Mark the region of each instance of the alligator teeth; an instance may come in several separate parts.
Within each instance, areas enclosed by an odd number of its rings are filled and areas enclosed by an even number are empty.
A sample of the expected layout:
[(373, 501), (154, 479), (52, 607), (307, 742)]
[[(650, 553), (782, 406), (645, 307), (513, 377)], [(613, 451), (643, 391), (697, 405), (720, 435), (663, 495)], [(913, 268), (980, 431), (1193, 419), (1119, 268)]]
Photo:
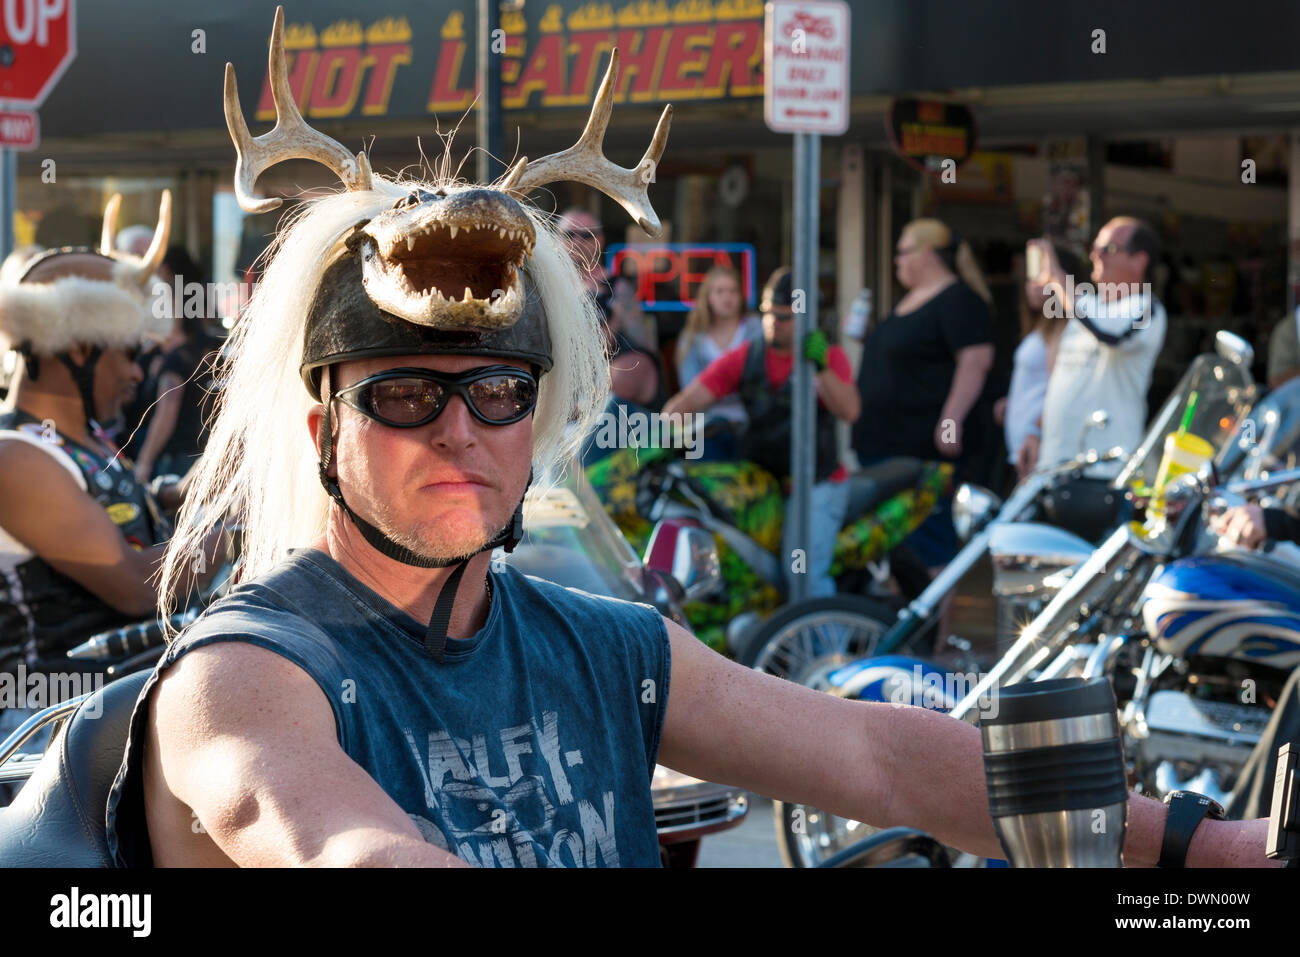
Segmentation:
[(449, 228), (450, 236), (453, 240), (456, 236), (459, 228), (455, 225), (450, 225)]
[(407, 235), (406, 241), (407, 251), (410, 252), (413, 248), (415, 243), (415, 239), (414, 235)]
[(471, 291), (470, 287), (466, 286), (464, 290), (463, 300), (461, 301), (468, 302), (474, 298)]

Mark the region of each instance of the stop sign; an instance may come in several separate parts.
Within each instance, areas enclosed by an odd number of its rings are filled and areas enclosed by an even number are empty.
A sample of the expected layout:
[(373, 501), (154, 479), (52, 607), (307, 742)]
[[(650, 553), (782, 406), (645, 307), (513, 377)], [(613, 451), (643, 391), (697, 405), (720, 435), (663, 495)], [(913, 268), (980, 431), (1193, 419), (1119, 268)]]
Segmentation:
[(21, 106), (33, 109), (38, 108), (76, 55), (74, 0), (0, 0), (0, 100), (11, 106)]

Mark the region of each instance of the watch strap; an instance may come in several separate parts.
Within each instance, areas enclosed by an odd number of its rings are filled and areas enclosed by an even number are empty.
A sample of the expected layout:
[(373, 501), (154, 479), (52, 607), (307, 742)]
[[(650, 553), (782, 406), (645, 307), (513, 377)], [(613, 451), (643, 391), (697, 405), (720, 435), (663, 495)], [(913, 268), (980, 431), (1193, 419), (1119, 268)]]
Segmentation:
[(1187, 854), (1192, 838), (1203, 819), (1208, 815), (1215, 819), (1223, 819), (1224, 813), (1222, 807), (1208, 797), (1193, 792), (1174, 791), (1166, 799), (1167, 815), (1160, 855), (1157, 866), (1163, 868), (1184, 868)]

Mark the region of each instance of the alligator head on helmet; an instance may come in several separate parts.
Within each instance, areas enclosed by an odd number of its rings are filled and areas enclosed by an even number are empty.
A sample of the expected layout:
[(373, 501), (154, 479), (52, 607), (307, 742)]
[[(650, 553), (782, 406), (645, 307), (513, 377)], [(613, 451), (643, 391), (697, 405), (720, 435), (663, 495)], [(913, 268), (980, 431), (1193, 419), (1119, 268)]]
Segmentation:
[[(417, 183), (388, 209), (354, 228), (346, 242), (362, 259), (362, 282), (371, 301), (383, 311), (414, 324), (445, 329), (490, 330), (510, 327), (524, 314), (525, 294), (521, 272), (536, 248), (536, 229), (520, 202), (530, 189), (568, 179), (593, 186), (619, 202), (648, 234), (657, 235), (661, 227), (646, 193), (666, 143), (672, 106), (666, 106), (642, 160), (633, 170), (617, 166), (602, 154), (603, 137), (611, 115), (618, 60), (615, 48), (583, 134), (572, 147), (530, 163), (524, 156), (493, 186), (430, 186)], [(298, 110), (288, 84), (283, 39), (283, 9), (277, 7), (269, 56), (270, 84), (277, 115), (276, 127), (253, 139), (243, 118), (232, 64), (226, 67), (225, 113), (237, 151), (236, 194), (243, 209), (263, 213), (281, 204), (278, 198), (262, 199), (253, 194), (256, 180), (265, 169), (287, 158), (308, 158), (330, 167), (350, 191), (372, 190), (374, 182), (368, 159), (308, 126)]]

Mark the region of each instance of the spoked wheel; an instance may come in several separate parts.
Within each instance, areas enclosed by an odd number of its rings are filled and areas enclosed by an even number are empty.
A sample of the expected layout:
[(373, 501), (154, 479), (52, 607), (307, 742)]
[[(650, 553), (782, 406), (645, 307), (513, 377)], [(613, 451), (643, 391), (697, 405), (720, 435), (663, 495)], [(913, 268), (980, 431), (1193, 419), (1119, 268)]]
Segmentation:
[[(835, 816), (812, 806), (774, 802), (774, 822), (783, 863), (790, 868), (814, 868), (838, 852), (882, 830), (870, 825)], [(988, 866), (985, 859), (948, 847), (947, 852), (954, 868), (975, 868)]]
[(807, 805), (774, 802), (774, 821), (782, 860), (787, 867), (798, 868), (814, 867), (835, 854), (878, 830), (872, 826), (841, 818)]
[[(895, 621), (895, 613), (882, 603), (857, 596), (841, 595), (797, 603), (780, 610), (752, 632), (738, 656), (740, 663), (821, 691), (830, 691), (829, 674), (848, 663), (874, 654), (882, 636)], [(879, 830), (871, 825), (839, 817), (809, 805), (774, 802), (774, 819), (783, 861), (789, 867), (812, 867)], [(950, 848), (954, 867), (984, 866), (984, 860)]]
[(741, 664), (820, 690), (828, 690), (827, 676), (838, 667), (860, 658), (870, 656), (896, 615), (881, 602), (850, 595), (840, 595), (800, 602), (782, 609), (770, 617), (751, 633), (737, 657)]

